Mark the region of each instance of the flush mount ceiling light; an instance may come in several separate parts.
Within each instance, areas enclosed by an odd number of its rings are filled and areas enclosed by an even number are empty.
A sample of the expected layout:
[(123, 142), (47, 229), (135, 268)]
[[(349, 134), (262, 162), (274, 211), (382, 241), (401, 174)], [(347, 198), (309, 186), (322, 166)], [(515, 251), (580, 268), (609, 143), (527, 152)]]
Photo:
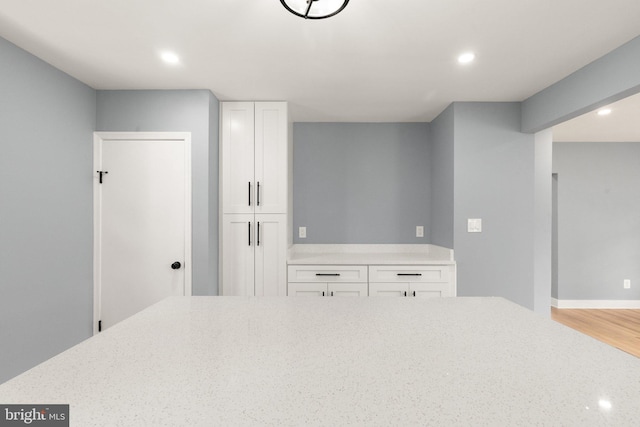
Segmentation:
[(335, 15), (342, 11), (348, 4), (349, 0), (280, 0), (283, 6), (290, 12), (297, 16), (307, 19), (324, 19)]
[(473, 62), (475, 58), (475, 54), (472, 52), (466, 52), (458, 56), (458, 62), (461, 64), (467, 64)]
[(162, 52), (160, 56), (163, 61), (168, 64), (174, 65), (179, 63), (179, 58), (175, 53), (168, 51), (164, 51), (166, 52)]
[(597, 114), (600, 116), (605, 116), (610, 114), (611, 113), (611, 109), (607, 108), (602, 109), (598, 110)]

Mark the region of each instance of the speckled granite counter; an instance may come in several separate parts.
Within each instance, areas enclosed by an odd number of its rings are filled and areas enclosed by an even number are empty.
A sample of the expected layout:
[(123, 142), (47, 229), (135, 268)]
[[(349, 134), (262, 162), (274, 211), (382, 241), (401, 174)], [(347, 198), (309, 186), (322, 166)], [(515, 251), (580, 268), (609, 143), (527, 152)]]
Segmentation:
[(288, 265), (369, 265), (373, 264), (380, 265), (446, 265), (455, 264), (453, 257), (453, 250), (435, 245), (423, 244), (370, 244), (366, 245), (342, 244), (299, 244), (291, 246), (288, 256)]
[(73, 426), (133, 426), (350, 425), (519, 426), (523, 425), (584, 426), (594, 425), (637, 426), (640, 419), (640, 360), (499, 298), (454, 298), (432, 299), (386, 298), (303, 298), (179, 297), (169, 298), (0, 386), (0, 403), (67, 403)]

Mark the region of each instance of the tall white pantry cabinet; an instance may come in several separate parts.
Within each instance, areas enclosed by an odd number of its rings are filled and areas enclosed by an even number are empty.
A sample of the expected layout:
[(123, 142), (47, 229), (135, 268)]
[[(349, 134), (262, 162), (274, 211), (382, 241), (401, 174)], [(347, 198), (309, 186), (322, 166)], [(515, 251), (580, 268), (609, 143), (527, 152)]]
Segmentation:
[(220, 251), (221, 286), (219, 294), (229, 296), (287, 296), (286, 262), (287, 248), (292, 237), (287, 232), (290, 219), (292, 146), (291, 129), (286, 102), (222, 102), (220, 117), (221, 146), (220, 159), (222, 237)]

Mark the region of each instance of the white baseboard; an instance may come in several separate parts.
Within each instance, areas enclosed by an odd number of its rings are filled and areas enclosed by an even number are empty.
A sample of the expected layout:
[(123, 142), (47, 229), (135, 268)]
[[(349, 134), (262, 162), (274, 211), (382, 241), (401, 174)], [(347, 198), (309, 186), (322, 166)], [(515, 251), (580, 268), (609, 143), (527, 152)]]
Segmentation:
[(558, 308), (591, 309), (640, 309), (640, 300), (560, 300), (555, 298), (551, 298), (551, 306)]

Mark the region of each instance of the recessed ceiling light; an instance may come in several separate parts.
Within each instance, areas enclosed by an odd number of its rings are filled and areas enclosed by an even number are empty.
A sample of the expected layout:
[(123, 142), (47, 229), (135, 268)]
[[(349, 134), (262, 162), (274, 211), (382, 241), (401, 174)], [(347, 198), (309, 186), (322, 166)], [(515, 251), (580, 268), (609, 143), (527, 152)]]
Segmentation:
[(610, 114), (612, 110), (608, 108), (605, 108), (600, 110), (596, 113), (600, 116), (605, 116)]
[(472, 52), (468, 52), (461, 54), (458, 58), (458, 62), (462, 64), (467, 64), (473, 62), (475, 58), (475, 54)]
[(161, 53), (161, 58), (165, 63), (170, 64), (175, 64), (179, 63), (179, 58), (175, 53), (167, 51)]

